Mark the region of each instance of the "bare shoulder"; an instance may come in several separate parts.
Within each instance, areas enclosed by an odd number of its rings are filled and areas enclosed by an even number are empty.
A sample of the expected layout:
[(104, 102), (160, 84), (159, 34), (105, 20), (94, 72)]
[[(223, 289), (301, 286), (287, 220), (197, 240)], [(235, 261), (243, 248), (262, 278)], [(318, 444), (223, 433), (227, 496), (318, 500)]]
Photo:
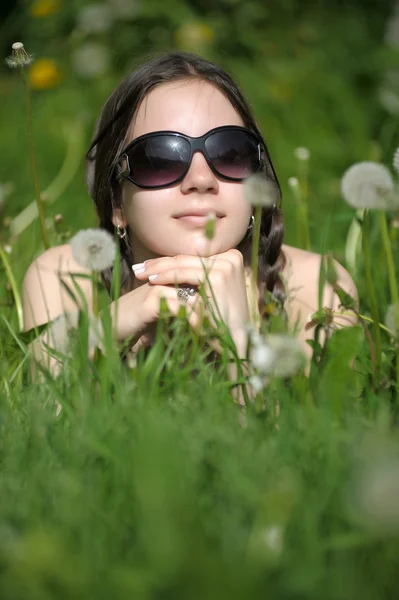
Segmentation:
[[(88, 275), (90, 272), (75, 261), (69, 243), (58, 246), (51, 247), (38, 256), (30, 265), (26, 271), (22, 286), (22, 295), (24, 315), (24, 323), (25, 329), (47, 322), (55, 318), (64, 312), (76, 309), (76, 305), (61, 282), (73, 285), (72, 274), (81, 275)], [(91, 284), (88, 278), (79, 277), (75, 279), (87, 300), (91, 299)]]
[[(318, 309), (319, 279), (322, 255), (290, 246), (282, 245), (287, 258), (287, 263), (283, 273), (287, 294), (286, 309), (291, 326), (297, 325), (300, 339), (304, 340), (313, 338), (313, 331), (306, 332), (305, 327), (311, 315)], [(357, 301), (358, 295), (355, 284), (350, 274), (338, 261), (333, 260), (338, 279), (337, 283)], [(330, 285), (326, 284), (323, 291), (322, 306), (338, 312), (340, 305), (340, 300)], [(337, 326), (353, 325), (356, 321), (356, 316), (338, 316), (334, 320)]]
[[(322, 254), (317, 253), (286, 245), (282, 246), (287, 258), (287, 263), (283, 274), (288, 287), (288, 292), (290, 289), (294, 292), (293, 297), (304, 298), (310, 299), (315, 287), (318, 291)], [(339, 262), (334, 259), (333, 262), (338, 278), (339, 285), (346, 291), (357, 299), (357, 292), (355, 284), (350, 274)]]

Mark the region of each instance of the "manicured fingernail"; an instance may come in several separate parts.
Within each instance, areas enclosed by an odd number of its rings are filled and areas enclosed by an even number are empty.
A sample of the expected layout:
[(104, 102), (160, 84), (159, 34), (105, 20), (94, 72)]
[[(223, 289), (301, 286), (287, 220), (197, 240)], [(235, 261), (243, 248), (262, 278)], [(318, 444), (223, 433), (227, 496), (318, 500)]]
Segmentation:
[(158, 274), (152, 274), (154, 275), (150, 275), (149, 274), (148, 279), (151, 281), (157, 278), (158, 276)]
[(144, 272), (145, 268), (145, 263), (139, 263), (132, 265), (132, 268), (135, 274), (139, 274)]

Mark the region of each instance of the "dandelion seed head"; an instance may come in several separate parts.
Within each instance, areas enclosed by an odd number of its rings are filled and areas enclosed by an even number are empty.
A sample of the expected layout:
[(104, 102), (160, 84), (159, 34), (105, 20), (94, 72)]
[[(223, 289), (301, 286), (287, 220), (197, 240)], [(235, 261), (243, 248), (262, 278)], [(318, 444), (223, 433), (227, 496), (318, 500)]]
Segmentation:
[(5, 60), (6, 64), (11, 68), (19, 68), (17, 67), (23, 68), (29, 66), (33, 61), (33, 56), (28, 54), (25, 49), (23, 43), (19, 42), (12, 43), (12, 52), (11, 56), (7, 57)]
[(111, 64), (111, 59), (109, 51), (103, 45), (96, 43), (85, 43), (74, 51), (71, 57), (72, 64), (75, 71), (80, 77), (92, 78), (99, 77), (109, 71)]
[[(59, 315), (50, 325), (47, 331), (49, 336), (49, 344), (57, 351), (66, 355), (70, 347), (73, 342), (77, 337), (79, 321), (79, 311), (71, 311)], [(103, 337), (104, 335), (102, 323), (93, 315), (89, 315), (89, 321), (88, 344), (89, 350), (99, 347), (103, 347)]]
[(305, 356), (300, 344), (296, 338), (288, 334), (272, 334), (267, 337), (266, 342), (273, 353), (273, 360), (269, 373), (277, 377), (290, 377), (294, 375), (305, 366)]
[(142, 7), (142, 3), (138, 0), (108, 0), (109, 4), (111, 5), (114, 16), (118, 19), (127, 19), (132, 18), (138, 15)]
[(308, 148), (304, 147), (297, 147), (294, 152), (297, 159), (301, 161), (308, 161), (310, 157), (310, 152)]
[(266, 546), (271, 552), (277, 554), (281, 554), (283, 547), (283, 530), (281, 525), (275, 524), (277, 525), (272, 525), (264, 529), (263, 534), (263, 539)]
[(264, 380), (258, 375), (253, 375), (249, 377), (248, 382), (249, 384), (256, 393), (260, 393), (264, 388)]
[(104, 3), (93, 3), (82, 7), (77, 16), (77, 22), (78, 28), (85, 33), (92, 34), (96, 34), (103, 33), (109, 30), (113, 23), (114, 19), (114, 14), (111, 7)]
[(357, 209), (365, 209), (392, 210), (399, 207), (399, 198), (394, 192), (394, 184), (392, 176), (388, 169), (383, 165), (373, 162), (363, 162), (352, 165), (344, 174), (341, 181), (341, 188), (342, 194), (346, 202), (351, 206)]
[(275, 355), (271, 347), (262, 341), (262, 342), (255, 344), (251, 349), (250, 357), (252, 365), (258, 372), (263, 373), (268, 373), (272, 367), (275, 359)]
[(113, 266), (115, 260), (116, 250), (115, 242), (110, 233), (102, 229), (86, 229), (78, 232), (70, 241), (71, 248), (73, 257), (78, 264), (88, 269), (98, 271), (102, 271)]
[(288, 180), (288, 184), (292, 189), (297, 188), (299, 186), (299, 182), (298, 178), (294, 177), (290, 177)]
[(244, 196), (249, 203), (254, 206), (258, 206), (271, 207), (277, 204), (279, 194), (276, 182), (266, 178), (263, 174), (257, 173), (247, 178), (244, 183)]

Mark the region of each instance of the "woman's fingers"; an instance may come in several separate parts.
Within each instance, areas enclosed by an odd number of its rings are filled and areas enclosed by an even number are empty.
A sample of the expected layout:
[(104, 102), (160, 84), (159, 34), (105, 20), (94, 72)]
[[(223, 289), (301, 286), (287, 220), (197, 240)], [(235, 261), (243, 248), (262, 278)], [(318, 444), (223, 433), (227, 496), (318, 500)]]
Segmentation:
[(149, 275), (149, 285), (174, 285), (178, 287), (183, 284), (189, 284), (193, 286), (197, 286), (201, 284), (205, 284), (209, 281), (212, 285), (217, 284), (224, 277), (224, 271), (217, 270), (207, 275), (201, 268), (195, 267), (197, 268), (188, 268), (172, 269), (156, 274)]

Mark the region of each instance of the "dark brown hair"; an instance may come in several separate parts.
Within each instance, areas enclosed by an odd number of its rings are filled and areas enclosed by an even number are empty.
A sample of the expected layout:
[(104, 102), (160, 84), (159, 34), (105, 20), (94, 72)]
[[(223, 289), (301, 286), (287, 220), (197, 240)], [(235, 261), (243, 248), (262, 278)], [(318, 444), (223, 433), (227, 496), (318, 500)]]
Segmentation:
[[(114, 226), (112, 222), (113, 208), (121, 208), (121, 188), (115, 177), (115, 169), (118, 157), (127, 142), (127, 136), (130, 125), (142, 101), (155, 86), (174, 81), (193, 79), (206, 81), (217, 87), (227, 98), (239, 114), (246, 126), (257, 134), (261, 135), (249, 105), (241, 92), (230, 76), (222, 69), (214, 64), (191, 53), (181, 52), (167, 52), (152, 58), (142, 64), (122, 81), (107, 100), (97, 121), (94, 138), (87, 154), (87, 181), (90, 194), (95, 204), (101, 227), (114, 234)], [(278, 200), (275, 206), (262, 209), (258, 280), (260, 284), (263, 298), (265, 289), (270, 291), (280, 303), (284, 303), (285, 291), (283, 282), (280, 275), (286, 263), (286, 258), (282, 248), (284, 233), (284, 228), (281, 210), (281, 189), (265, 143), (266, 154), (265, 176), (275, 181), (278, 191)], [(120, 241), (121, 259), (121, 284), (123, 292), (131, 290), (134, 278), (131, 268), (134, 259), (127, 237)], [(242, 252), (245, 263), (249, 265), (252, 239), (250, 231), (239, 244), (238, 249)], [(105, 284), (109, 287), (112, 275), (112, 270), (102, 273)]]

